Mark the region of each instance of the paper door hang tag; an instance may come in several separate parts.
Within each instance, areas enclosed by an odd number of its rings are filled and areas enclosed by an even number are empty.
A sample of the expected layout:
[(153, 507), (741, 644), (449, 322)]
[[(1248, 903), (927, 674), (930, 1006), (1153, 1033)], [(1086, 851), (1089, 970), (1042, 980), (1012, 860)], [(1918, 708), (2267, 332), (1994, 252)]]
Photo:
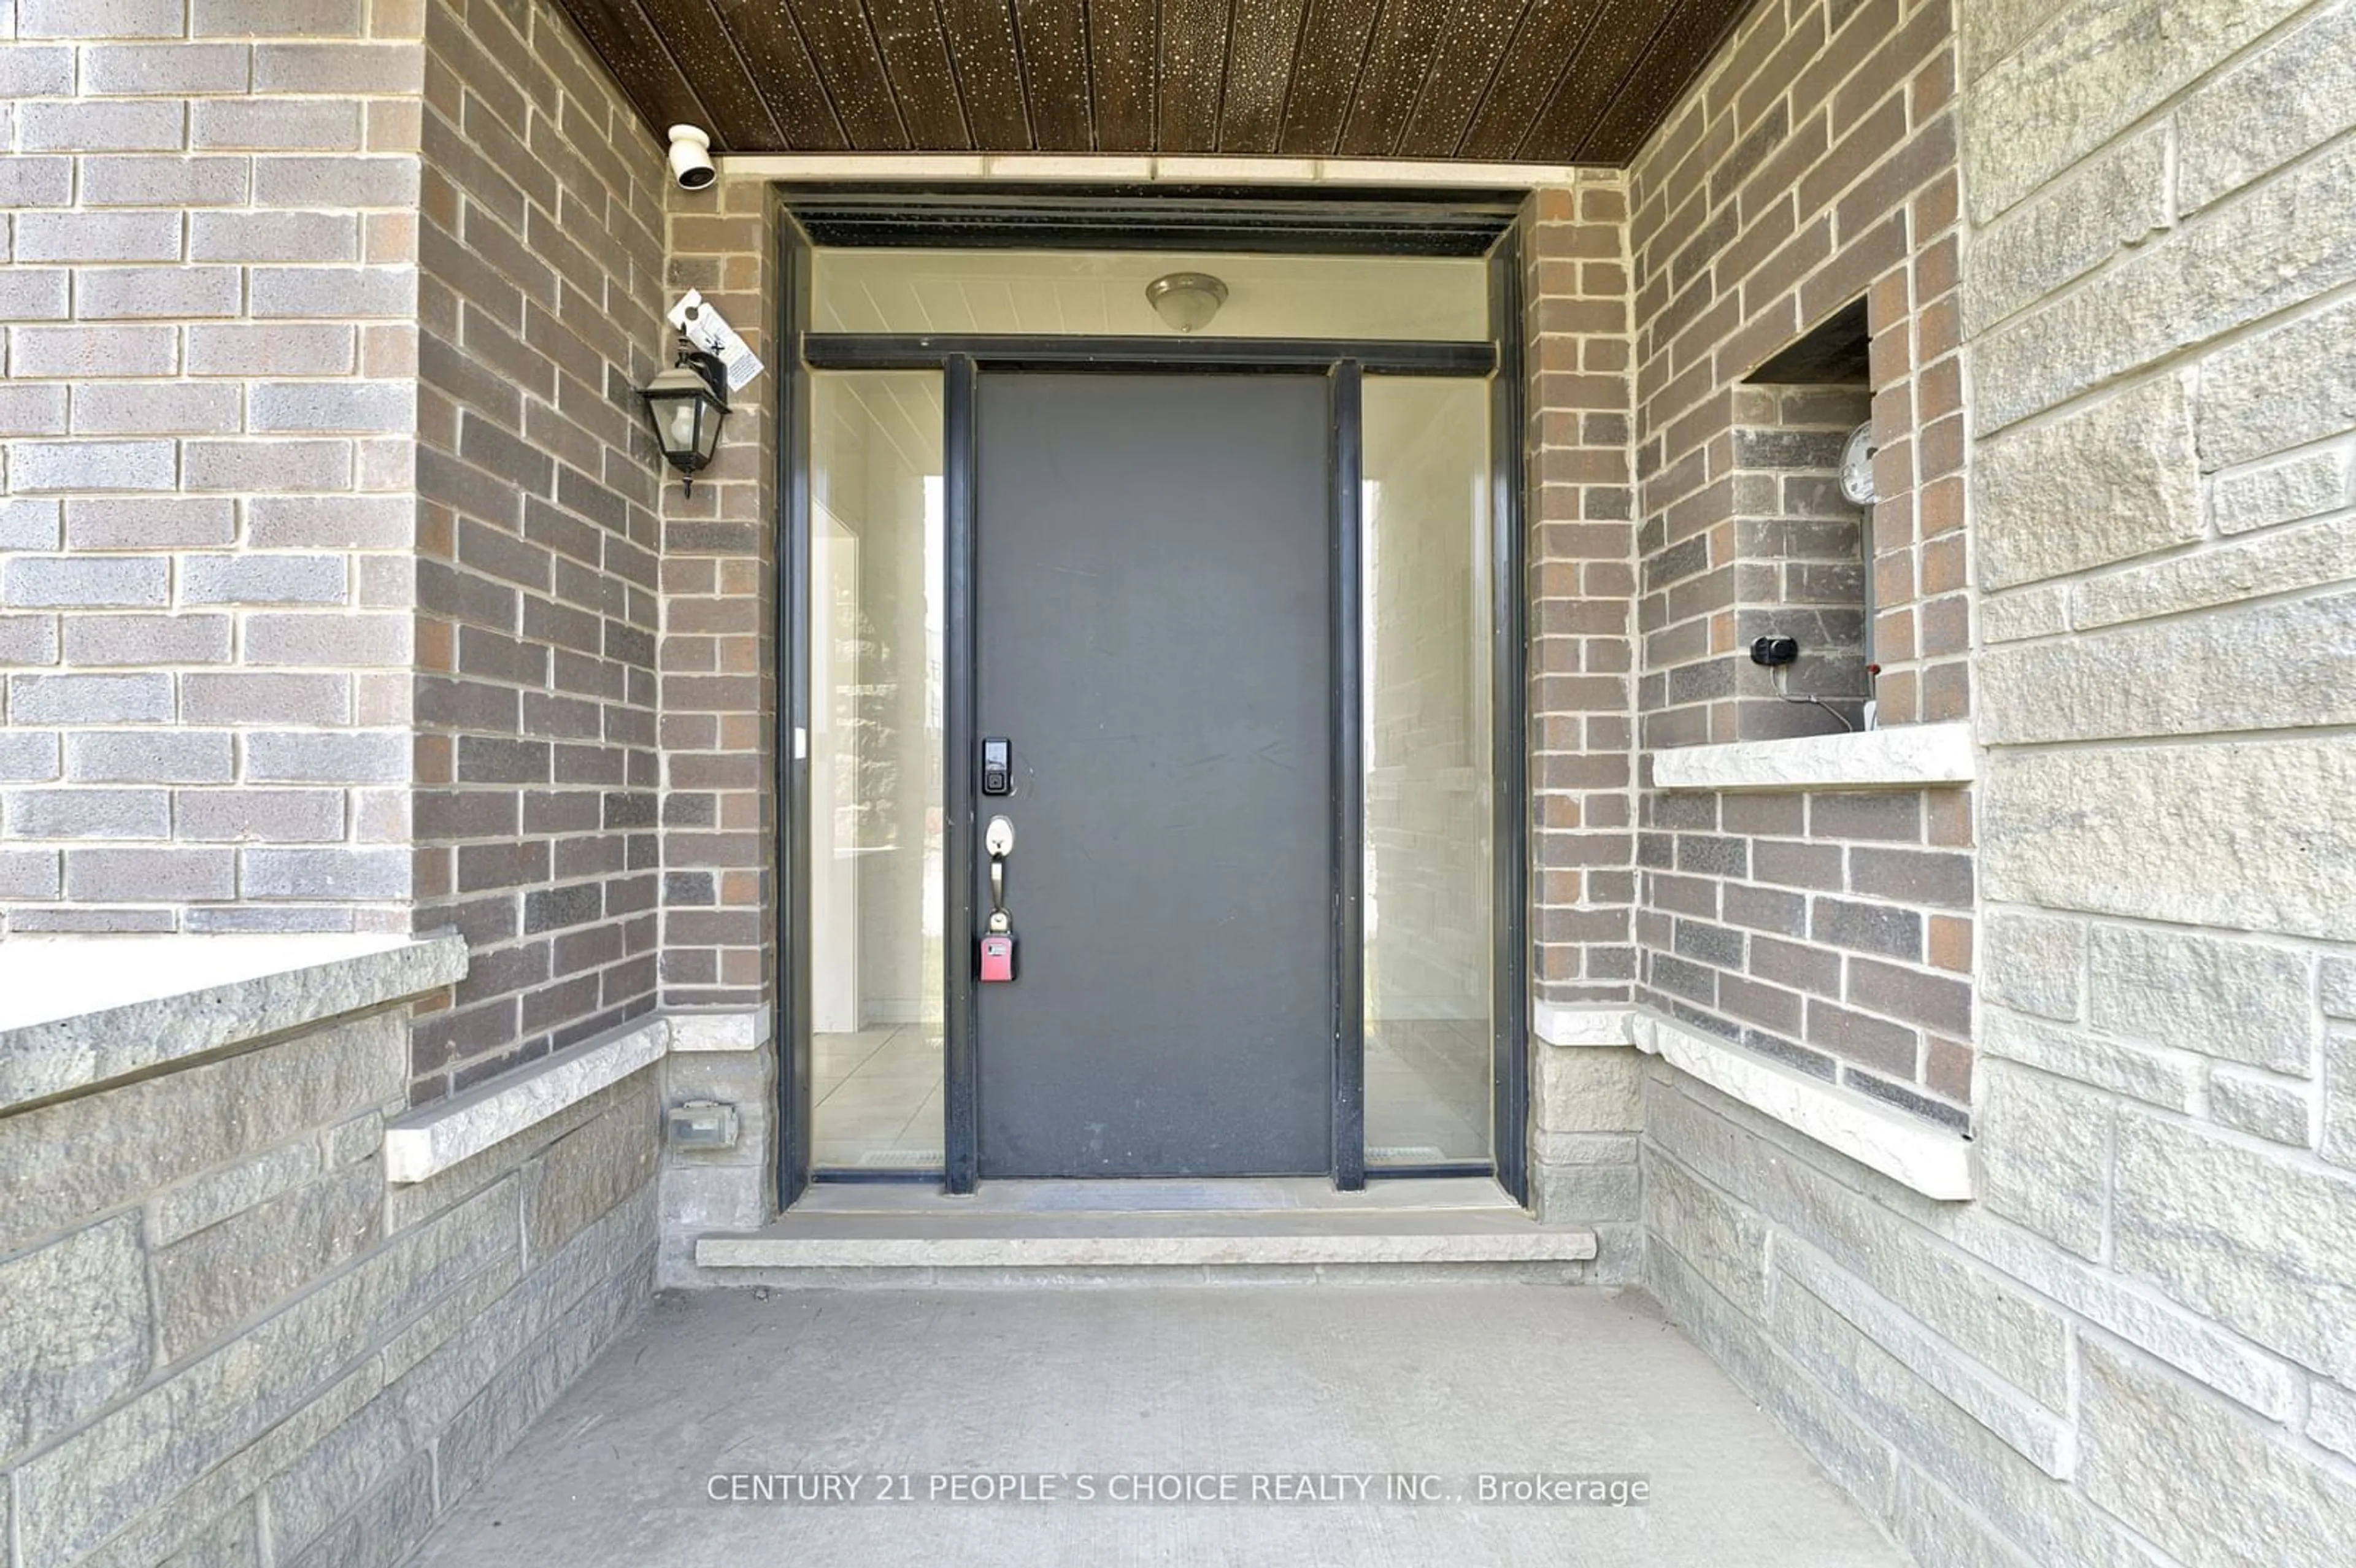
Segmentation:
[(723, 366), (730, 392), (741, 390), (764, 371), (764, 366), (742, 337), (696, 290), (691, 290), (669, 313), (669, 318), (675, 328), (695, 347), (715, 357)]

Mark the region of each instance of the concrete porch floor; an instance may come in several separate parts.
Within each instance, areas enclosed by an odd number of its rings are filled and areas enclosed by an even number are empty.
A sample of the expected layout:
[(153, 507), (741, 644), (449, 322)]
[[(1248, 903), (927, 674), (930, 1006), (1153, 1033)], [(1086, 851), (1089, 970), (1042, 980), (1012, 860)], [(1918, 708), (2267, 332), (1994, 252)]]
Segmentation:
[[(802, 1568), (806, 1565), (1226, 1563), (1685, 1565), (1727, 1562), (1755, 1568), (1896, 1568), (1905, 1561), (1801, 1452), (1641, 1293), (1500, 1285), (1331, 1287), (1244, 1285), (1103, 1290), (717, 1292), (663, 1296), (454, 1510), (412, 1561), (419, 1568)], [(1644, 1476), (1653, 1494), (1643, 1508), (1430, 1503), (961, 1503), (926, 1501), (929, 1475), (1422, 1472), (1467, 1492), (1480, 1472)], [(912, 1477), (914, 1501), (820, 1504), (711, 1501), (715, 1475), (857, 1475)]]

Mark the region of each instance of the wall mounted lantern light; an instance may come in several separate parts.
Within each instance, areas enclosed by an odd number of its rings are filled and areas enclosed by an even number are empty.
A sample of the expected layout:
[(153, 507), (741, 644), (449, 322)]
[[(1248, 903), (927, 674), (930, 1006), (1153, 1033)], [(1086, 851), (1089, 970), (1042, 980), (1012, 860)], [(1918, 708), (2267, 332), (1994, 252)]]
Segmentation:
[(1182, 333), (1193, 333), (1208, 324), (1228, 297), (1228, 289), (1223, 279), (1200, 272), (1178, 272), (1158, 277), (1146, 285), (1146, 298), (1167, 325)]
[(693, 476), (709, 464), (716, 450), (721, 426), (730, 411), (725, 393), (725, 370), (717, 357), (682, 342), (677, 361), (639, 391), (664, 457), (684, 478), (684, 494), (691, 495)]

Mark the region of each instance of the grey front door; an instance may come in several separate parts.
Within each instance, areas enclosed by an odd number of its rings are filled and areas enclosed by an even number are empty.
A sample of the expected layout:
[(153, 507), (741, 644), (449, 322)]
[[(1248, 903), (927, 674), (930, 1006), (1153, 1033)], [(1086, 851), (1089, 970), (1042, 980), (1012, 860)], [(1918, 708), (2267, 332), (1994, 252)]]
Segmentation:
[[(981, 376), (976, 396), (976, 731), (1012, 742), (1012, 795), (978, 800), (981, 823), (1003, 814), (1016, 832), (1005, 896), (1019, 945), (1016, 980), (978, 986), (978, 1166), (983, 1177), (1300, 1174), (1330, 1169), (1334, 1013), (1328, 382), (1321, 376), (995, 374)], [(978, 904), (989, 908), (977, 834)]]

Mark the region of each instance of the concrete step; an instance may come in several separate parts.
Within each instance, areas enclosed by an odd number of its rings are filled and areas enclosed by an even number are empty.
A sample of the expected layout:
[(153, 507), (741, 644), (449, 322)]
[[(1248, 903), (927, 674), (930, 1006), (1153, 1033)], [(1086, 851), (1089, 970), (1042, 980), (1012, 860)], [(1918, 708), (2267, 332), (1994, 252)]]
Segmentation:
[(1597, 1250), (1589, 1229), (1541, 1226), (1485, 1179), (1375, 1183), (1367, 1192), (1344, 1194), (1314, 1179), (1299, 1181), (1196, 1182), (997, 1182), (969, 1198), (951, 1198), (922, 1186), (821, 1186), (771, 1226), (752, 1234), (707, 1234), (696, 1242), (695, 1263), (721, 1284), (815, 1285), (1151, 1284), (1284, 1279), (1333, 1283), (1396, 1283), (1407, 1278), (1576, 1280)]

